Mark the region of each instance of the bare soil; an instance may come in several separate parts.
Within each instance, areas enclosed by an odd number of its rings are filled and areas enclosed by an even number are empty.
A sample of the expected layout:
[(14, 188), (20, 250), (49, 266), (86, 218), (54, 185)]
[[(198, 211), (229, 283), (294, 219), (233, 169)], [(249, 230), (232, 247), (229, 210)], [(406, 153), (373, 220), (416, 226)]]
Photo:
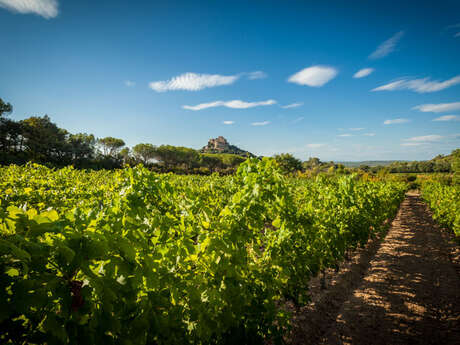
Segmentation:
[(326, 273), (326, 289), (321, 289), (319, 278), (312, 281), (312, 303), (301, 308), (290, 307), (294, 312), (293, 331), (286, 339), (289, 344), (322, 344), (326, 345), (339, 344), (370, 345), (413, 344), (460, 345), (460, 251), (449, 233), (439, 228), (433, 220), (430, 212), (417, 193), (407, 193), (396, 217), (384, 238), (371, 240), (366, 247), (355, 252), (350, 259), (341, 264), (339, 272), (331, 271)]

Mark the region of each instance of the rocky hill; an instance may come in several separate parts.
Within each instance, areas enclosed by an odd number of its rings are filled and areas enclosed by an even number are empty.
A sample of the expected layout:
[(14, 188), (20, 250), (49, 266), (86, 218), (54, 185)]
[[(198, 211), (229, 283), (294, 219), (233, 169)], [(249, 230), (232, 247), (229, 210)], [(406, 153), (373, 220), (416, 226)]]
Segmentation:
[(209, 140), (207, 145), (203, 147), (200, 151), (202, 153), (226, 153), (238, 155), (246, 157), (256, 157), (255, 155), (247, 151), (245, 151), (237, 147), (238, 146), (230, 145), (228, 142), (222, 135), (217, 138)]

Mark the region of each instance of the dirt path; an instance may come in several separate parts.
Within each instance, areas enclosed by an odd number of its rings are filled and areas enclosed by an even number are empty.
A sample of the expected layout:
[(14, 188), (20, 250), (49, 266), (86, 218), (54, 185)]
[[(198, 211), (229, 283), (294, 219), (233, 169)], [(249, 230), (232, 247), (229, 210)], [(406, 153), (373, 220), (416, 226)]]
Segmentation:
[[(296, 344), (351, 344), (355, 345), (366, 344), (378, 345), (405, 344), (460, 344), (460, 279), (457, 266), (451, 261), (452, 246), (445, 240), (439, 229), (434, 223), (425, 205), (417, 194), (408, 194), (405, 199), (383, 242), (379, 245), (374, 244), (364, 251), (344, 276), (336, 280), (322, 298), (313, 305), (297, 312), (294, 331), (290, 342)], [(319, 311), (321, 319), (310, 317)], [(368, 255), (374, 255), (370, 262), (365, 260)]]

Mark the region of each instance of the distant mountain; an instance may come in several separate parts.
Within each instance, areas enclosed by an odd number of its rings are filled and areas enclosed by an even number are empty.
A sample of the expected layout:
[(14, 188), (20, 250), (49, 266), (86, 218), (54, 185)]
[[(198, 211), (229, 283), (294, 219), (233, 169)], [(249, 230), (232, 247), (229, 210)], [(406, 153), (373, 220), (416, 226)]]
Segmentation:
[(207, 145), (203, 147), (200, 151), (202, 153), (215, 153), (213, 154), (225, 153), (238, 155), (246, 157), (256, 157), (255, 155), (247, 151), (241, 149), (234, 145), (230, 145), (226, 139), (222, 135), (217, 138), (209, 140)]
[(370, 167), (381, 166), (388, 166), (396, 162), (400, 162), (401, 161), (393, 160), (384, 160), (380, 161), (350, 161), (336, 162), (337, 164), (341, 164), (345, 166), (346, 167), (353, 168), (358, 167), (362, 165), (366, 165)]
[(393, 160), (371, 161), (351, 161), (335, 162), (338, 164), (343, 164), (345, 167), (354, 168), (358, 167), (362, 165), (366, 165), (370, 167), (382, 166), (386, 167), (388, 166), (391, 168), (395, 167), (416, 165), (419, 163), (424, 162), (433, 163), (433, 164), (449, 166), (454, 160), (459, 159), (460, 155), (460, 149), (455, 149), (451, 154), (445, 155), (439, 155), (435, 157), (430, 160), (422, 161), (415, 161)]

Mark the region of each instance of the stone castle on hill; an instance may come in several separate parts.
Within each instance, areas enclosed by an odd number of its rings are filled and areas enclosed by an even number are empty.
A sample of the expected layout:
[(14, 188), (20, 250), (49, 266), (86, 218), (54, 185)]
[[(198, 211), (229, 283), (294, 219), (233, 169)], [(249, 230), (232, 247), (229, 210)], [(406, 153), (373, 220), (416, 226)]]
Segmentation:
[(234, 154), (246, 157), (255, 157), (255, 155), (247, 151), (245, 151), (237, 147), (238, 146), (230, 145), (228, 142), (222, 135), (217, 138), (209, 140), (207, 145), (202, 148), (199, 152), (206, 153), (223, 153)]

